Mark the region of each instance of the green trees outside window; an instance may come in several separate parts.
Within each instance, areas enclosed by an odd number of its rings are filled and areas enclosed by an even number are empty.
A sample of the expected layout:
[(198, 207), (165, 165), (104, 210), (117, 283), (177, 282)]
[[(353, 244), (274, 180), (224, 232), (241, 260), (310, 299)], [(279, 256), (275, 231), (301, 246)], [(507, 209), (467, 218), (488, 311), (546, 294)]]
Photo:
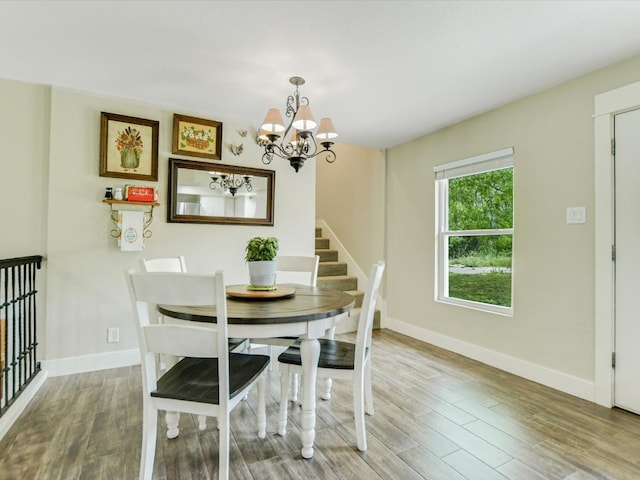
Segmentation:
[(513, 167), (496, 170), (444, 180), (448, 185), (446, 240), (448, 255), (448, 297), (506, 307), (512, 307), (512, 254), (513, 220)]

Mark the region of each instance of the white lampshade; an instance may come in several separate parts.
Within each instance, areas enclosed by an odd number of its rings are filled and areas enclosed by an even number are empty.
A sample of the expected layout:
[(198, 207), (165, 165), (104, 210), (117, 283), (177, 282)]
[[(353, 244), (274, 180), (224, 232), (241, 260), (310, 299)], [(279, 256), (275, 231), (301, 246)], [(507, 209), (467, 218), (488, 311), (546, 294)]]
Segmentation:
[(317, 124), (310, 109), (309, 105), (301, 105), (298, 110), (294, 118), (292, 125), (294, 128), (300, 131), (307, 131), (311, 130), (316, 127)]
[(317, 139), (324, 140), (332, 139), (338, 136), (332, 122), (331, 118), (322, 118), (316, 136)]
[(285, 127), (279, 110), (275, 108), (269, 109), (261, 127), (266, 133), (272, 133), (279, 134), (285, 130)]

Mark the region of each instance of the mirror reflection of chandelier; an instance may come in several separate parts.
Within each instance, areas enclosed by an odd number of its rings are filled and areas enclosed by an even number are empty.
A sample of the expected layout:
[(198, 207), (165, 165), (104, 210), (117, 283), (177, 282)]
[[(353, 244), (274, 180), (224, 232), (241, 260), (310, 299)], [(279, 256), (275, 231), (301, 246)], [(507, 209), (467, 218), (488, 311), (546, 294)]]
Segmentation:
[(251, 182), (251, 177), (247, 175), (245, 176), (237, 176), (234, 174), (229, 175), (215, 172), (208, 172), (211, 176), (212, 180), (209, 185), (209, 188), (213, 190), (220, 188), (224, 192), (229, 192), (234, 197), (239, 189), (244, 185), (247, 191), (251, 192), (253, 190), (253, 186)]
[[(303, 166), (305, 160), (321, 155), (325, 155), (325, 160), (329, 163), (333, 163), (337, 155), (331, 150), (333, 139), (338, 136), (330, 118), (322, 118), (316, 134), (313, 134), (313, 130), (317, 125), (309, 106), (309, 101), (307, 97), (300, 97), (298, 88), (306, 82), (302, 77), (295, 76), (290, 78), (290, 83), (295, 86), (295, 93), (287, 98), (285, 115), (291, 118), (289, 125), (285, 127), (280, 111), (275, 108), (269, 109), (263, 122), (258, 136), (265, 144), (265, 152), (262, 158), (263, 163), (270, 164), (274, 155), (289, 161), (296, 172)], [(323, 149), (318, 149), (317, 139)]]

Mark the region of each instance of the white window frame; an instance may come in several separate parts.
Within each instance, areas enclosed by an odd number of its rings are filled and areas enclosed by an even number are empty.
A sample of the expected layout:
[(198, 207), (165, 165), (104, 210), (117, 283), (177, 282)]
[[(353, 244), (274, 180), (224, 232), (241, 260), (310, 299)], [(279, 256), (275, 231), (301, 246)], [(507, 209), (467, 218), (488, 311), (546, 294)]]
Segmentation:
[(448, 250), (449, 238), (454, 236), (512, 235), (512, 247), (514, 229), (458, 230), (452, 231), (448, 229), (448, 180), (464, 176), (473, 175), (506, 168), (513, 168), (514, 148), (510, 147), (504, 149), (440, 165), (434, 167), (436, 187), (436, 222), (435, 283), (436, 287), (435, 300), (441, 302), (503, 315), (513, 316), (513, 256), (512, 263), (511, 307), (507, 307), (449, 297), (448, 292), (448, 277), (449, 269)]

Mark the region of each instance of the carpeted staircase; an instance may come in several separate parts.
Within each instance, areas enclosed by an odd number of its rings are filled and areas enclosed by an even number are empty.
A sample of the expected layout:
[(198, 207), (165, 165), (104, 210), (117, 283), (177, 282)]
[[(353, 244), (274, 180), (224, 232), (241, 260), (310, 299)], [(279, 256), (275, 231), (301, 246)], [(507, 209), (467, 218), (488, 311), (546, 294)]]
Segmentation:
[[(315, 228), (315, 252), (320, 258), (317, 283), (318, 287), (327, 288), (344, 291), (354, 296), (356, 300), (356, 303), (350, 314), (349, 318), (342, 322), (336, 328), (336, 333), (343, 333), (356, 331), (360, 311), (364, 295), (364, 291), (358, 289), (358, 282), (357, 277), (348, 274), (348, 268), (346, 263), (338, 260), (338, 251), (330, 249), (330, 239), (322, 237), (322, 228)], [(376, 308), (373, 327), (375, 329), (380, 328), (380, 311)]]

